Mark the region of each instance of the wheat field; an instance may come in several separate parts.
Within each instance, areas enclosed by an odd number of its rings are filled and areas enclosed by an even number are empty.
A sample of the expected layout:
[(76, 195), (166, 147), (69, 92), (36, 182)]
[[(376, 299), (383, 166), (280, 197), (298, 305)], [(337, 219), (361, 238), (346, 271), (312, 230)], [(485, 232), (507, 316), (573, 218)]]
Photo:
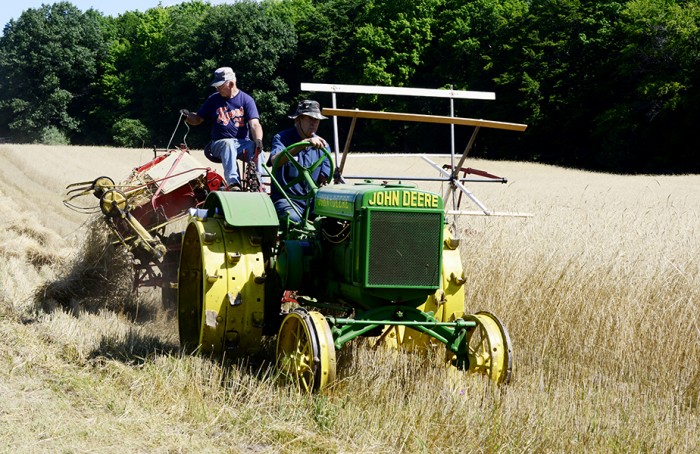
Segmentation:
[[(460, 217), (461, 249), (466, 276), (466, 311), (488, 310), (498, 315), (508, 328), (515, 354), (515, 376), (508, 386), (495, 387), (476, 376), (446, 373), (438, 355), (428, 357), (374, 350), (358, 341), (340, 351), (337, 384), (313, 396), (298, 393), (295, 388), (278, 385), (270, 360), (274, 350), (273, 339), (260, 356), (232, 362), (180, 354), (174, 308), (163, 307), (154, 293), (142, 292), (131, 301), (114, 304), (117, 274), (103, 276), (88, 308), (77, 294), (71, 311), (42, 299), (42, 288), (65, 277), (72, 264), (85, 259), (87, 238), (95, 233), (86, 216), (70, 211), (60, 203), (67, 184), (106, 175), (122, 180), (136, 166), (151, 159), (152, 151), (104, 148), (0, 145), (0, 436), (3, 452), (164, 452), (299, 453), (618, 452), (700, 452), (700, 325), (699, 320), (700, 176), (623, 176), (579, 171), (538, 164), (468, 160), (466, 165), (509, 178), (507, 184), (473, 184), (469, 188), (491, 210), (533, 214), (529, 217)], [(421, 158), (349, 156), (346, 173), (436, 175)], [(440, 190), (439, 183), (431, 183), (429, 189)]]

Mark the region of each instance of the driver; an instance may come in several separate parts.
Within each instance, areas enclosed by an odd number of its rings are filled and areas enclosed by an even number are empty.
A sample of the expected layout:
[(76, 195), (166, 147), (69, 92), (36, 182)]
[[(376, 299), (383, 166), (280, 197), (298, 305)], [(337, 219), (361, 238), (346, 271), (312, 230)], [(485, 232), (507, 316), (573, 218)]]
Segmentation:
[[(302, 167), (308, 168), (321, 159), (325, 160), (311, 173), (311, 177), (319, 187), (327, 183), (331, 170), (331, 164), (322, 149), (330, 150), (328, 143), (321, 137), (316, 134), (320, 121), (328, 118), (321, 114), (321, 109), (319, 103), (313, 100), (304, 100), (298, 104), (296, 111), (290, 118), (294, 120), (294, 126), (280, 132), (273, 137), (269, 163), (274, 164), (280, 152), (292, 144), (303, 141), (309, 142), (309, 146), (297, 146), (288, 151)], [(291, 199), (294, 208), (273, 184), (271, 190), (271, 196), (279, 219), (284, 220), (288, 215), (291, 222), (299, 223), (307, 207), (307, 203), (312, 203), (311, 207), (313, 211), (313, 199), (299, 200)], [(299, 170), (289, 162), (283, 153), (274, 172), (274, 176), (281, 186), (286, 186), (299, 176)], [(310, 189), (305, 181), (301, 181), (288, 187), (287, 193), (300, 196), (308, 195)]]

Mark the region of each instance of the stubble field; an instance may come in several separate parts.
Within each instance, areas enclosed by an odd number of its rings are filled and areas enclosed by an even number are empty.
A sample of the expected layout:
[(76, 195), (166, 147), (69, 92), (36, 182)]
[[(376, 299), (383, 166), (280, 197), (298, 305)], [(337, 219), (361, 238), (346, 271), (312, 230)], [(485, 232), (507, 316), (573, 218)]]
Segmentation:
[[(488, 310), (498, 315), (508, 328), (515, 352), (514, 381), (497, 389), (475, 376), (447, 376), (436, 358), (397, 355), (353, 344), (344, 354), (337, 385), (311, 397), (277, 384), (265, 357), (242, 362), (219, 362), (179, 353), (177, 326), (172, 309), (163, 307), (155, 294), (142, 293), (133, 304), (116, 308), (108, 303), (88, 311), (68, 311), (37, 298), (37, 289), (62, 278), (79, 257), (90, 230), (86, 218), (61, 204), (66, 185), (104, 175), (123, 180), (134, 167), (151, 159), (152, 151), (103, 148), (0, 145), (0, 445), (7, 452), (470, 452), (698, 452), (700, 388), (700, 274), (700, 176), (615, 176), (527, 163), (468, 160), (466, 164), (508, 178), (509, 183), (470, 185), (475, 195), (493, 210), (532, 213), (530, 218), (464, 217), (460, 222), (462, 255), (467, 277), (465, 311)], [(437, 175), (421, 158), (350, 156), (345, 174)]]

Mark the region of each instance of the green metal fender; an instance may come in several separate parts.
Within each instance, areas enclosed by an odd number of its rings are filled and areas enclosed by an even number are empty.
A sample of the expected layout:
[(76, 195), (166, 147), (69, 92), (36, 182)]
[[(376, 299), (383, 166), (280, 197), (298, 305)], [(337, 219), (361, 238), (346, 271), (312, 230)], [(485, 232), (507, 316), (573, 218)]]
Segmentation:
[(269, 196), (262, 192), (211, 192), (203, 204), (203, 208), (208, 210), (208, 216), (213, 216), (216, 214), (222, 214), (227, 224), (234, 227), (278, 227), (279, 223), (277, 215), (273, 204)]

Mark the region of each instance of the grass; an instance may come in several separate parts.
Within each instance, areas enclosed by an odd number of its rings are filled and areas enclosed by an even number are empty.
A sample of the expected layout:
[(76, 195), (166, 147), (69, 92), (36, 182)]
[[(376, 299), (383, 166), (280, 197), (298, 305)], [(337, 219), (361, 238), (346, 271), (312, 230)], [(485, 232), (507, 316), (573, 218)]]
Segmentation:
[[(477, 377), (449, 374), (439, 366), (439, 354), (428, 358), (369, 349), (359, 341), (340, 351), (338, 383), (313, 397), (277, 384), (274, 368), (270, 368), (271, 344), (258, 359), (221, 361), (179, 354), (176, 322), (153, 295), (142, 294), (134, 303), (85, 311), (49, 310), (33, 303), (36, 290), (60, 277), (61, 264), (76, 258), (81, 245), (65, 246), (51, 233), (50, 222), (37, 222), (34, 229), (16, 218), (1, 220), (0, 255), (0, 426), (0, 445), (13, 452), (149, 451), (158, 452), (422, 452), (698, 452), (700, 385), (699, 307), (700, 185), (697, 176), (620, 176), (582, 172), (535, 164), (474, 162), (470, 164), (510, 177), (508, 186), (481, 185), (472, 189), (490, 208), (534, 213), (532, 218), (469, 217), (461, 219), (462, 251), (467, 279), (466, 311), (488, 310), (498, 315), (508, 328), (515, 351), (515, 374), (512, 384), (496, 389)], [(18, 203), (0, 194), (0, 204)], [(136, 317), (136, 306), (150, 317)], [(37, 251), (47, 251), (43, 260), (36, 260)]]

